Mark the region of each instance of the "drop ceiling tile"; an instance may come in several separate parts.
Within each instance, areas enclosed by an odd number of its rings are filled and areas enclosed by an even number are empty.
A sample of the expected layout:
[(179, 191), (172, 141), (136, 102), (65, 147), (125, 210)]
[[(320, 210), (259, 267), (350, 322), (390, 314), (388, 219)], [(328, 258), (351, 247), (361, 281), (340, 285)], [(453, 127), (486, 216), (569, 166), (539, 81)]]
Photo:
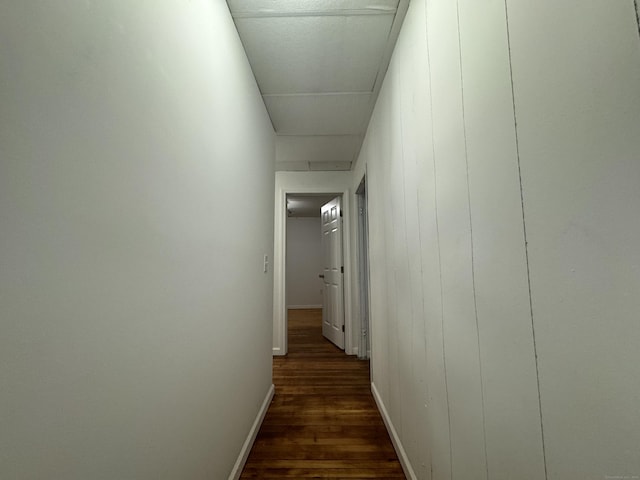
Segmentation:
[(362, 136), (276, 136), (276, 162), (286, 162), (290, 163), (297, 162), (305, 163), (312, 162), (352, 162), (362, 142)]
[(368, 115), (370, 111), (371, 94), (326, 94), (322, 95), (288, 95), (264, 96), (264, 101), (272, 120), (276, 133), (291, 135), (355, 135), (363, 133)]
[(228, 4), (231, 11), (234, 16), (251, 14), (256, 15), (264, 15), (302, 13), (332, 13), (341, 12), (345, 14), (356, 12), (375, 14), (381, 12), (395, 12), (398, 6), (399, 0), (286, 0), (228, 0)]
[(262, 94), (295, 93), (353, 92), (372, 91), (395, 16), (391, 15), (257, 18), (236, 19), (236, 25)]

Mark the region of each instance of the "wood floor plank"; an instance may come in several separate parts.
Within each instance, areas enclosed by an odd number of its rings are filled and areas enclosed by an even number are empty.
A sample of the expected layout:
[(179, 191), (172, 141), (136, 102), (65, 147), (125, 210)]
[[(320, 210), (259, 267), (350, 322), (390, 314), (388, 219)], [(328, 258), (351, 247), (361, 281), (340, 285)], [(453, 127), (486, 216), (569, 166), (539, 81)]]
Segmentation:
[(321, 478), (341, 479), (404, 479), (405, 477), (370, 391), (369, 363), (347, 355), (321, 336), (321, 310), (290, 310), (288, 318), (289, 354), (285, 357), (275, 357), (273, 364), (273, 376), (276, 392), (246, 463), (241, 478), (288, 479)]

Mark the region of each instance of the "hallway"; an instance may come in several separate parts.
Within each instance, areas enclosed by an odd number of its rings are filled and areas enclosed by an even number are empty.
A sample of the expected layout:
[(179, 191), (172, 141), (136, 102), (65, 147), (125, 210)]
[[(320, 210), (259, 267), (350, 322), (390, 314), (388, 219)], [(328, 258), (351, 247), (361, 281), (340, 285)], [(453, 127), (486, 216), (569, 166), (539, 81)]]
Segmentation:
[(276, 387), (276, 393), (246, 464), (241, 478), (381, 478), (388, 479), (405, 478), (386, 430), (370, 391), (369, 363), (344, 354), (321, 336), (321, 309), (289, 310), (289, 354), (285, 357), (274, 357), (273, 380)]
[[(165, 0), (159, 1), (0, 1), (0, 433), (0, 479), (57, 480), (237, 480), (243, 478), (409, 478), (413, 480), (597, 480), (640, 477), (640, 39), (640, 0), (479, 0)], [(345, 351), (351, 355), (371, 349), (369, 364), (345, 355), (320, 338), (319, 312), (292, 311), (287, 353), (287, 308), (319, 308), (321, 301), (295, 299), (287, 293), (288, 198), (329, 193), (342, 198), (342, 263), (333, 265), (343, 288)], [(373, 334), (367, 347), (360, 342), (365, 325)], [(321, 291), (317, 267), (309, 287)], [(364, 179), (366, 210), (358, 192)]]

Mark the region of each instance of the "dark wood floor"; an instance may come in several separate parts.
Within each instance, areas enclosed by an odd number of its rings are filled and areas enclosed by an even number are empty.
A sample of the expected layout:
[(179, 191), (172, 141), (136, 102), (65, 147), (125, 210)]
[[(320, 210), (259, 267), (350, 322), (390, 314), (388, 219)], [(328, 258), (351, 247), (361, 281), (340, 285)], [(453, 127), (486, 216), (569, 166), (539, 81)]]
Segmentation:
[(240, 478), (283, 479), (321, 478), (342, 479), (405, 479), (403, 472), (370, 391), (369, 363), (346, 355), (321, 336), (321, 310), (289, 310), (289, 352), (287, 357), (274, 357), (273, 375), (276, 393)]

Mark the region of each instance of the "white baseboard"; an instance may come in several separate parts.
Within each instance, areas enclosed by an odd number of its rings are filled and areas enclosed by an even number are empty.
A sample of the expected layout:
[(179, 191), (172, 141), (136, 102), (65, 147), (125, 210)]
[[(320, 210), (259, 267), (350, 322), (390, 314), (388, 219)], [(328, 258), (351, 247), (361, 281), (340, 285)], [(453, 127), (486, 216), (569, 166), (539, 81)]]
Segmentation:
[(285, 355), (280, 347), (273, 347), (272, 350), (272, 355), (275, 356), (281, 356)]
[(263, 421), (275, 392), (275, 386), (272, 384), (269, 389), (261, 407), (255, 420), (244, 443), (237, 460), (229, 476), (229, 480), (238, 480), (240, 477), (247, 459)]
[(406, 477), (411, 480), (417, 480), (417, 476), (416, 476), (408, 458), (387, 411), (374, 383), (371, 383), (371, 388), (374, 398), (382, 417), (393, 444)]
[(322, 309), (323, 306), (321, 305), (290, 305), (286, 307), (288, 308), (286, 309)]

